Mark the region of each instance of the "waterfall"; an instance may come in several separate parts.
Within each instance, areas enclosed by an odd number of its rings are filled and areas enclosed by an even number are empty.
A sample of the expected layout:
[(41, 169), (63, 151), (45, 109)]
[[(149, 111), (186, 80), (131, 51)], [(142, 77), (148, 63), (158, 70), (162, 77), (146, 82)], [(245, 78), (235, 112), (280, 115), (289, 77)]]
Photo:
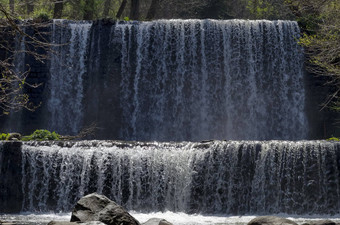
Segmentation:
[(60, 133), (67, 134), (76, 134), (80, 129), (82, 125), (83, 113), (83, 77), (86, 72), (85, 62), (89, 37), (89, 32), (92, 24), (87, 22), (82, 22), (76, 23), (63, 20), (54, 20), (52, 26), (52, 34), (51, 40), (53, 45), (52, 47), (50, 71), (49, 88), (50, 96), (48, 100), (48, 110), (50, 114), (47, 127)]
[(214, 141), (202, 143), (184, 142), (176, 143), (103, 141), (84, 141), (80, 142), (30, 142), (22, 144), (22, 191), (23, 195), (22, 211), (69, 211), (77, 200), (85, 194), (93, 192), (102, 193), (130, 210), (146, 212), (157, 211), (168, 211), (193, 213), (232, 214), (237, 215), (254, 213), (259, 214), (277, 213), (302, 214), (340, 214), (340, 145), (334, 142), (318, 141), (302, 141), (298, 142), (282, 141)]
[(43, 103), (32, 118), (26, 111), (23, 118), (29, 118), (34, 127), (23, 125), (22, 130), (26, 131), (39, 128), (46, 128), (64, 134), (76, 134), (85, 126), (95, 123), (98, 129), (96, 138), (147, 141), (196, 141), (216, 139), (221, 140), (306, 140), (310, 132), (307, 120), (303, 58), (303, 49), (297, 43), (300, 33), (298, 25), (295, 21), (237, 20), (163, 20), (140, 22), (111, 21), (107, 20), (91, 22), (80, 21), (55, 20), (43, 33), (52, 44), (52, 52), (47, 66), (33, 65), (34, 69), (30, 75), (34, 80), (46, 84), (31, 96), (33, 102)]
[(117, 24), (115, 28), (115, 35), (119, 36), (122, 43), (121, 52), (121, 103), (124, 125), (121, 130), (121, 138), (129, 140), (193, 140), (216, 139), (241, 139), (246, 140), (286, 139), (293, 140), (307, 138), (307, 123), (304, 109), (305, 97), (303, 78), (303, 55), (301, 47), (296, 42), (300, 32), (297, 23), (288, 21), (202, 20), (160, 20), (149, 22)]

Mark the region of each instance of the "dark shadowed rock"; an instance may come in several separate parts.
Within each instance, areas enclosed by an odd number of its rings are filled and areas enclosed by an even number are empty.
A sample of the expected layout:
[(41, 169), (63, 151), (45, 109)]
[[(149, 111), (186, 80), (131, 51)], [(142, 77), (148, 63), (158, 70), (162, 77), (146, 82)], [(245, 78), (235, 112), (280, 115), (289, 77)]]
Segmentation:
[(338, 224), (333, 221), (329, 220), (319, 220), (317, 221), (307, 221), (309, 222), (302, 224), (305, 225), (336, 225)]
[(21, 180), (22, 182), (22, 152), (21, 150), (22, 142), (14, 141), (9, 141), (7, 142), (2, 142), (2, 147), (0, 144), (0, 213), (18, 213), (21, 211), (23, 198), (22, 185)]
[(49, 225), (105, 225), (105, 224), (99, 221), (91, 221), (82, 223), (76, 222), (56, 221), (52, 221), (47, 224)]
[(173, 225), (173, 224), (169, 222), (164, 219), (156, 218), (152, 218), (150, 219), (141, 225)]
[(248, 225), (296, 225), (298, 224), (288, 219), (283, 218), (279, 217), (269, 216), (263, 216), (255, 218), (248, 223)]
[(16, 223), (3, 221), (0, 221), (0, 225), (16, 225)]
[(138, 221), (134, 218), (121, 206), (112, 201), (105, 196), (94, 193), (83, 197), (77, 203), (72, 213), (71, 222), (75, 222), (100, 221), (108, 225), (140, 225)]
[(15, 140), (13, 141), (21, 140), (21, 136), (22, 137), (20, 133), (9, 133), (9, 135), (7, 139), (8, 140)]

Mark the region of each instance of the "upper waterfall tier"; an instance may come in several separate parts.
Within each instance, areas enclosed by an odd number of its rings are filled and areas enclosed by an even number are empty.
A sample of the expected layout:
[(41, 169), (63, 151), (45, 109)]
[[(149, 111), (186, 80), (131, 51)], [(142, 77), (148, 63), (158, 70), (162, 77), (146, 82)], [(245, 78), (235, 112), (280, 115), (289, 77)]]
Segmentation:
[[(308, 138), (308, 127), (305, 109), (305, 88), (303, 68), (303, 50), (297, 43), (300, 33), (297, 23), (290, 21), (209, 20), (162, 20), (147, 22), (75, 22), (55, 19), (50, 27), (49, 38), (54, 45), (50, 61), (47, 65), (46, 84), (39, 93), (44, 95), (41, 109), (35, 123), (63, 134), (76, 134), (84, 126), (94, 122), (100, 128), (97, 138), (104, 139), (177, 141), (185, 140), (228, 139), (260, 140), (279, 139), (297, 140)], [(27, 122), (31, 117), (26, 116), (22, 121)]]
[(234, 20), (226, 21), (204, 20), (161, 20), (136, 24), (119, 24), (114, 27), (114, 34), (122, 39), (121, 58), (121, 107), (123, 111), (123, 120), (125, 125), (122, 130), (122, 138), (138, 140), (192, 140), (215, 139), (288, 139), (292, 140), (306, 138), (307, 130), (304, 108), (303, 57), (302, 50), (295, 41), (299, 36), (299, 29), (296, 22), (280, 21), (254, 21)]

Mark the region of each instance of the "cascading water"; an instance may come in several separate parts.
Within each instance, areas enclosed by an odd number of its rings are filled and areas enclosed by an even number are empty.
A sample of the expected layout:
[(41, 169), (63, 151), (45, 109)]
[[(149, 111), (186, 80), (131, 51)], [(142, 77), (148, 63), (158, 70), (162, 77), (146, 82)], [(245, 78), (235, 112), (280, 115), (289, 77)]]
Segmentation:
[(82, 103), (83, 99), (83, 76), (86, 71), (85, 63), (89, 37), (89, 32), (92, 24), (87, 22), (74, 23), (63, 20), (54, 20), (52, 26), (52, 34), (51, 40), (53, 45), (52, 48), (49, 87), (50, 96), (47, 103), (50, 116), (48, 120), (48, 125), (49, 129), (58, 131), (58, 132), (66, 134), (76, 134), (80, 129), (82, 125), (83, 113), (83, 107)]
[(115, 26), (115, 34), (121, 36), (122, 44), (121, 52), (122, 60), (121, 105), (125, 127), (122, 128), (122, 138), (130, 140), (192, 140), (215, 139), (251, 139), (255, 140), (276, 139), (286, 139), (293, 140), (307, 138), (307, 126), (304, 109), (305, 95), (303, 81), (303, 53), (296, 40), (299, 36), (299, 29), (296, 22), (282, 21), (255, 21), (233, 20), (222, 21), (208, 20), (161, 20), (136, 24), (119, 24)]
[(72, 143), (67, 142), (59, 143), (28, 143), (22, 145), (22, 193), (24, 194), (22, 207), (24, 211), (43, 211), (54, 210), (69, 211), (77, 200), (85, 194), (93, 192), (102, 193), (131, 210), (147, 212), (168, 210), (178, 212), (231, 214), (236, 215), (253, 213), (330, 214), (340, 213), (340, 145), (336, 143), (317, 141), (290, 142), (286, 141), (218, 141), (203, 143), (160, 143), (83, 141)]
[[(131, 140), (155, 140), (159, 141), (217, 139), (284, 139), (295, 140), (308, 138), (308, 127), (305, 110), (305, 93), (303, 77), (303, 53), (296, 40), (299, 36), (298, 23), (289, 21), (199, 20), (164, 20), (148, 22), (76, 22), (55, 19), (51, 27), (51, 40), (54, 45), (50, 61), (47, 106), (41, 112), (45, 127), (66, 134), (76, 134), (85, 123), (97, 122), (104, 138)], [(288, 213), (293, 214), (340, 214), (340, 146), (337, 142), (315, 141), (224, 141), (167, 143), (153, 142), (83, 141), (79, 142), (0, 142), (0, 212), (31, 211), (35, 212), (62, 211), (68, 212), (79, 198), (91, 192), (102, 193), (129, 209), (139, 212), (156, 212), (163, 211), (227, 215)]]
[[(289, 21), (201, 20), (164, 20), (145, 22), (113, 22), (97, 21), (93, 23), (61, 20), (54, 20), (51, 26), (50, 39), (53, 44), (50, 64), (46, 75), (48, 79), (46, 89), (36, 94), (47, 93), (42, 102), (42, 110), (36, 112), (38, 120), (30, 124), (38, 124), (35, 129), (48, 128), (63, 134), (77, 134), (83, 126), (95, 123), (99, 128), (97, 138), (146, 141), (196, 141), (214, 139), (270, 140), (275, 139), (299, 140), (308, 138), (308, 127), (305, 109), (305, 89), (303, 69), (303, 51), (296, 41), (299, 36), (299, 28), (296, 22)], [(38, 67), (36, 77), (46, 73), (38, 71), (45, 69)]]

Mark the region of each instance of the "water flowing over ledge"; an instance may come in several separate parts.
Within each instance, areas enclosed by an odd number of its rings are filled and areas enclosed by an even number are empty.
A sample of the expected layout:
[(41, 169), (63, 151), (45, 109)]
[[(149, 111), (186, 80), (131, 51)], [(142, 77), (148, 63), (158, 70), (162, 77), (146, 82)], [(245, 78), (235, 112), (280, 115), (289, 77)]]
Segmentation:
[[(169, 211), (192, 213), (227, 214), (233, 215), (286, 213), (291, 214), (340, 214), (340, 144), (336, 142), (316, 141), (214, 141), (202, 143), (187, 142), (175, 143), (106, 141), (82, 141), (80, 142), (55, 142), (1, 143), (0, 158), (0, 179), (6, 183), (1, 183), (1, 209), (6, 210), (15, 200), (19, 210), (28, 211), (69, 211), (77, 200), (85, 194), (93, 192), (102, 193), (128, 209), (143, 212)], [(10, 174), (17, 176), (9, 180), (5, 179)], [(14, 194), (19, 183), (18, 194)]]
[[(197, 141), (210, 139), (265, 140), (300, 140), (308, 138), (309, 130), (306, 111), (305, 83), (303, 69), (303, 50), (297, 43), (300, 33), (298, 25), (295, 21), (203, 20), (162, 20), (146, 22), (118, 22), (98, 21), (93, 23), (84, 21), (78, 22), (63, 20), (54, 20), (50, 26), (47, 39), (56, 44), (53, 48), (54, 52), (49, 62), (37, 68), (32, 64), (37, 79), (45, 84), (34, 96), (43, 104), (34, 117), (30, 114), (16, 120), (24, 126), (24, 130), (44, 127), (62, 134), (76, 134), (84, 126), (95, 122), (100, 129), (97, 139), (156, 141)], [(30, 57), (17, 55), (24, 61)], [(28, 119), (30, 124), (25, 128)]]

